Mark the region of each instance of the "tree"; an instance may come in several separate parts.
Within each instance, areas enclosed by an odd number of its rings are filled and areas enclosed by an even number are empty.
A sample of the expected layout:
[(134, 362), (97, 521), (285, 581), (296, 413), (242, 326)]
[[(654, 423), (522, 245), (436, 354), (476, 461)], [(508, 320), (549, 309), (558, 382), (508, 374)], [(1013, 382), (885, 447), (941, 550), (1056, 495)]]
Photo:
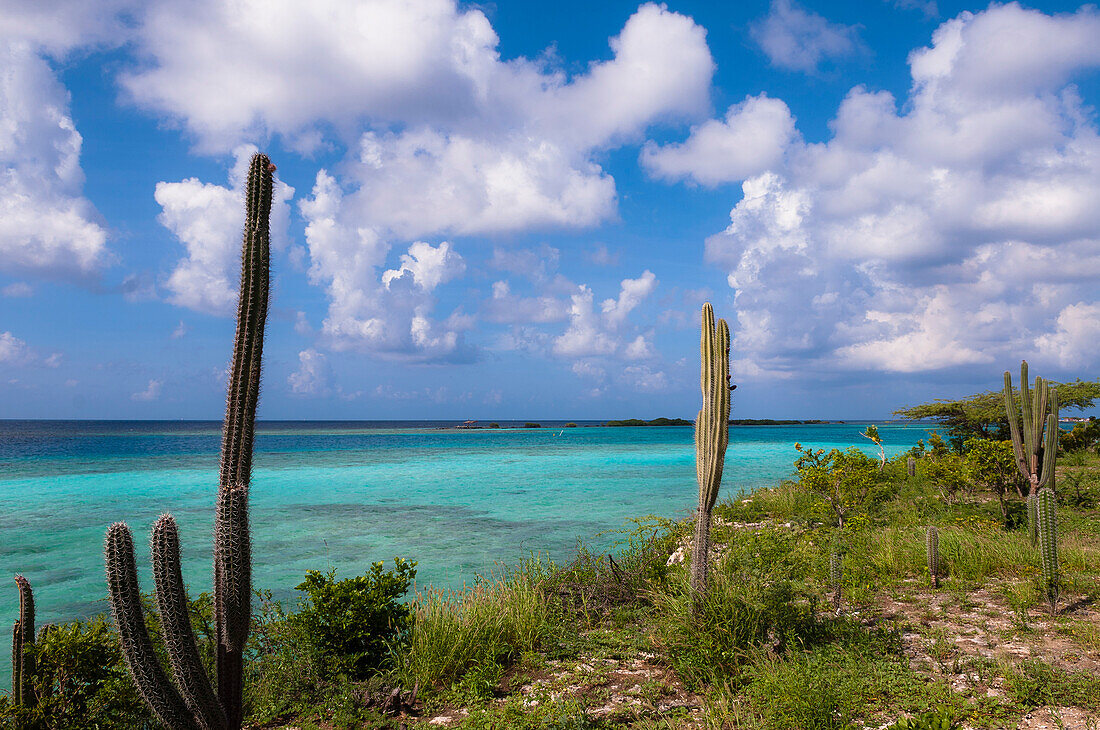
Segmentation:
[(887, 487), (877, 461), (854, 446), (845, 450), (833, 449), (827, 453), (822, 449), (814, 450), (796, 442), (795, 447), (800, 455), (795, 464), (801, 485), (821, 499), (832, 511), (836, 518), (838, 527), (843, 528), (851, 515), (863, 512), (886, 497)]
[[(1006, 441), (1009, 437), (1003, 390), (988, 391), (956, 400), (937, 399), (931, 402), (894, 410), (893, 415), (910, 420), (928, 419), (935, 420), (946, 429), (953, 448), (961, 452), (967, 438), (980, 438)], [(1051, 382), (1051, 387), (1057, 388), (1060, 410), (1083, 410), (1092, 407), (1100, 397), (1100, 380), (1084, 381), (1078, 379), (1072, 382), (1062, 383)], [(1019, 404), (1019, 390), (1014, 388), (1014, 397)]]
[(969, 439), (965, 442), (966, 458), (972, 479), (981, 486), (990, 490), (998, 497), (1003, 517), (1007, 523), (1008, 515), (1006, 497), (1010, 491), (1015, 491), (1021, 499), (1025, 498), (1025, 482), (1017, 467), (1012, 445), (1009, 441), (997, 441), (986, 439)]

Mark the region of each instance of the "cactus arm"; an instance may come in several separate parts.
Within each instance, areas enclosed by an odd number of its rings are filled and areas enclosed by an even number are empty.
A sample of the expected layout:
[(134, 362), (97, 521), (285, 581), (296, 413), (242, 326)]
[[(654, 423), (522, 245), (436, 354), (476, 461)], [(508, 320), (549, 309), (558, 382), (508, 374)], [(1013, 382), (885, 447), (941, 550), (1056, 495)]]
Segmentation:
[(1024, 441), (1024, 449), (1030, 470), (1030, 455), (1034, 452), (1037, 445), (1032, 430), (1033, 421), (1032, 406), (1032, 396), (1028, 380), (1028, 368), (1025, 360), (1021, 365), (1021, 385), (1020, 389), (1022, 421)]
[(1040, 553), (1044, 584), (1052, 615), (1056, 612), (1057, 602), (1060, 584), (1060, 569), (1058, 555), (1058, 527), (1055, 496), (1052, 490), (1044, 488), (1039, 491), (1037, 509), (1038, 513)]
[(1004, 371), (1004, 394), (1006, 414), (1009, 427), (1012, 446), (1018, 469), (1023, 477), (1030, 483), (1030, 474), (1024, 450), (1024, 445), (1020, 431), (1019, 422), (1020, 416), (1014, 400), (1010, 372)]
[(172, 730), (199, 730), (185, 703), (159, 663), (146, 627), (140, 599), (132, 536), (125, 523), (119, 522), (110, 526), (107, 533), (105, 552), (110, 604), (119, 633), (123, 654), (137, 689), (163, 725)]
[(223, 730), (227, 726), (225, 714), (202, 665), (190, 621), (189, 606), (180, 566), (180, 545), (177, 525), (172, 517), (166, 513), (154, 525), (151, 540), (153, 571), (156, 587), (156, 599), (169, 657), (174, 676), (185, 703), (203, 730)]
[(12, 656), (12, 685), (11, 696), (14, 704), (21, 705), (22, 674), (21, 671), (21, 662), (23, 645), (20, 622), (16, 620), (13, 625)]

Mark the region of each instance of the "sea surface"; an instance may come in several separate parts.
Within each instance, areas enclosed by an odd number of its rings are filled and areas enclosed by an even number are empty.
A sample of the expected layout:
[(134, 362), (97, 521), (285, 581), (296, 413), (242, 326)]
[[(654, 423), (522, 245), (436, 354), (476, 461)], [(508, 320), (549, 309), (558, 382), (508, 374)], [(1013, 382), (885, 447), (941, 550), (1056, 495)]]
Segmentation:
[[(563, 422), (543, 422), (543, 428), (456, 430), (451, 422), (268, 422), (258, 424), (251, 497), (255, 585), (292, 602), (306, 570), (336, 568), (338, 578), (364, 574), (372, 562), (400, 556), (418, 561), (417, 584), (458, 589), (476, 577), (535, 554), (566, 562), (580, 542), (608, 550), (628, 519), (651, 514), (678, 518), (689, 514), (697, 500), (692, 427), (565, 427)], [(221, 422), (0, 421), (0, 627), (12, 626), (19, 607), (12, 576), (22, 572), (34, 586), (38, 624), (70, 620), (106, 610), (102, 545), (106, 527), (122, 519), (133, 528), (144, 589), (152, 591), (147, 544), (150, 525), (162, 512), (171, 512), (180, 524), (184, 574), (192, 595), (211, 588), (212, 521), (221, 433)], [(745, 493), (793, 474), (794, 442), (822, 448), (857, 446), (872, 454), (878, 450), (859, 434), (866, 423), (732, 427), (721, 495)], [(879, 424), (888, 456), (905, 450), (927, 435), (922, 425)], [(0, 682), (10, 671), (8, 655), (0, 651)]]

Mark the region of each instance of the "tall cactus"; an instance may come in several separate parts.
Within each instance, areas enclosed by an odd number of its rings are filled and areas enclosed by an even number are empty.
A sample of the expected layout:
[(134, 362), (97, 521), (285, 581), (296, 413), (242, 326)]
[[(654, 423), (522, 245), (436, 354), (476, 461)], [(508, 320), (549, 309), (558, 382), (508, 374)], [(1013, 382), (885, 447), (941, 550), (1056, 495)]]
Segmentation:
[(907, 473), (908, 477), (914, 477), (916, 470), (916, 458), (910, 455), (907, 459)]
[(726, 322), (720, 318), (716, 324), (711, 303), (705, 303), (702, 308), (701, 357), (701, 378), (702, 406), (695, 424), (696, 463), (699, 499), (691, 567), (691, 586), (696, 595), (702, 596), (707, 591), (712, 513), (720, 487), (728, 438), (728, 426), (731, 404), (731, 393), (729, 362), (730, 334)]
[(36, 704), (32, 685), (35, 668), (34, 656), (30, 651), (33, 647), (35, 635), (35, 615), (33, 593), (29, 582), (22, 574), (14, 577), (19, 592), (19, 617), (13, 627), (12, 668), (12, 697), (14, 704), (29, 707)]
[(1019, 412), (1016, 406), (1011, 377), (1007, 370), (1004, 374), (1004, 401), (1017, 467), (1029, 486), (1028, 494), (1036, 492), (1042, 487), (1047, 486), (1053, 490), (1055, 482), (1055, 465), (1059, 432), (1057, 391), (1039, 376), (1035, 380), (1034, 393), (1029, 387), (1027, 361), (1021, 363), (1020, 406)]
[(926, 534), (926, 560), (934, 588), (939, 588), (940, 582), (940, 571), (939, 540), (938, 529), (934, 526), (930, 525), (927, 529)]
[(1060, 569), (1058, 555), (1058, 525), (1055, 493), (1048, 486), (1039, 490), (1037, 501), (1040, 551), (1044, 591), (1049, 602), (1051, 614), (1056, 612), (1060, 581)]
[(162, 723), (172, 730), (239, 730), (242, 720), (243, 652), (250, 624), (251, 570), (248, 500), (256, 413), (260, 383), (262, 350), (269, 291), (269, 220), (275, 167), (265, 155), (255, 154), (252, 159), (246, 188), (246, 211), (236, 335), (224, 426), (215, 522), (214, 571), (214, 614), (217, 643), (217, 689), (204, 672), (190, 623), (187, 597), (181, 574), (178, 529), (171, 515), (164, 515), (154, 524), (151, 547), (156, 597), (174, 681), (169, 680), (157, 659), (143, 619), (131, 532), (124, 523), (115, 523), (107, 532), (105, 551), (111, 605), (128, 665), (139, 691)]

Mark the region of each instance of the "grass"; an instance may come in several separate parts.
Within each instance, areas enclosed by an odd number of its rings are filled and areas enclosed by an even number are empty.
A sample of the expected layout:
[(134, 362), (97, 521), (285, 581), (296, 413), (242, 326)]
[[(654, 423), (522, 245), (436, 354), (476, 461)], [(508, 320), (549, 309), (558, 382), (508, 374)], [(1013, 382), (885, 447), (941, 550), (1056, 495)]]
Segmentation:
[[(1057, 617), (1047, 616), (1037, 553), (1011, 511), (1007, 530), (997, 501), (977, 489), (948, 494), (926, 475), (906, 478), (903, 460), (886, 466), (884, 496), (852, 513), (844, 529), (837, 528), (818, 496), (795, 480), (718, 504), (713, 535), (717, 557), (705, 598), (691, 593), (686, 567), (665, 562), (692, 533), (689, 521), (637, 519), (618, 532), (614, 557), (583, 548), (564, 566), (536, 558), (477, 580), (463, 591), (418, 590), (410, 599), (413, 627), (389, 646), (386, 659), (367, 684), (329, 675), (288, 613), (268, 596), (256, 613), (245, 695), (253, 728), (429, 727), (432, 716), (448, 717), (450, 726), (468, 728), (707, 728), (713, 730), (843, 730), (883, 726), (899, 717), (929, 712), (949, 714), (975, 728), (1008, 728), (1038, 706), (1072, 706), (1100, 716), (1100, 678), (1074, 666), (1074, 658), (1100, 653), (1100, 624), (1091, 603), (1100, 598), (1100, 457), (1087, 455), (1060, 468), (1062, 597)], [(390, 717), (366, 701), (368, 686), (381, 691), (417, 689), (416, 713)], [(925, 528), (938, 525), (943, 584), (932, 589), (925, 551)], [(831, 605), (830, 554), (842, 553), (841, 611)]]

